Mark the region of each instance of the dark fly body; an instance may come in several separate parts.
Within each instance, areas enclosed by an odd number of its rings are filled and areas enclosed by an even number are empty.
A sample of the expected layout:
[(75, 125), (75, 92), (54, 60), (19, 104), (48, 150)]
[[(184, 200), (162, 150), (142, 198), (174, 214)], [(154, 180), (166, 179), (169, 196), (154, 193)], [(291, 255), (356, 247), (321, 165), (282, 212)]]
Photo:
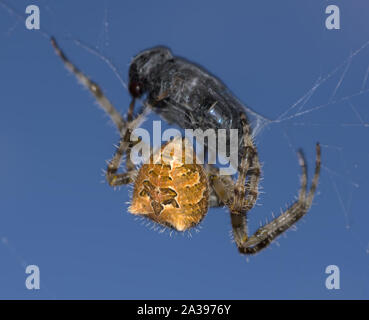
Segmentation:
[(205, 130), (210, 128), (215, 130), (222, 129), (227, 129), (227, 150), (229, 150), (229, 129), (238, 129), (238, 137), (239, 145), (242, 145), (242, 125), (239, 114), (246, 116), (244, 107), (221, 81), (201, 67), (185, 59), (174, 56), (167, 47), (155, 47), (142, 52), (136, 56), (130, 64), (129, 75), (129, 90), (133, 99), (144, 96), (148, 105), (158, 114), (169, 123), (173, 123), (185, 129), (198, 129)]

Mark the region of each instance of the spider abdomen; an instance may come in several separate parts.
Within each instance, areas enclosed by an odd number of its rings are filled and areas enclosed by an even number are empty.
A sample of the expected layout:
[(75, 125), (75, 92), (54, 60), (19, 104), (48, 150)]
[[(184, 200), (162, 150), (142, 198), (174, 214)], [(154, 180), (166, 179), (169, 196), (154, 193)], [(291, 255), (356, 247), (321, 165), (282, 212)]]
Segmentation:
[[(160, 224), (173, 228), (179, 231), (184, 231), (200, 223), (208, 211), (209, 191), (207, 176), (202, 166), (196, 163), (196, 157), (192, 149), (187, 140), (176, 138), (163, 146), (151, 159), (150, 163), (142, 165), (135, 180), (132, 202), (129, 211), (133, 214), (141, 215), (150, 219)], [(192, 153), (193, 157), (193, 163), (185, 163), (186, 154)]]

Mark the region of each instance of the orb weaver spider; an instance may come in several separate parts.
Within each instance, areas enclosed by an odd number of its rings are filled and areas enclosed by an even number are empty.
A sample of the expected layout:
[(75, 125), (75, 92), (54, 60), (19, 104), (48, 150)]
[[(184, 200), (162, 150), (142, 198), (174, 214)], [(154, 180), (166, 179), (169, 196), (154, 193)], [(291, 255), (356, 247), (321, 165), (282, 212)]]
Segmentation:
[[(255, 205), (258, 195), (258, 188), (261, 172), (257, 149), (253, 141), (251, 126), (242, 105), (219, 80), (200, 67), (184, 59), (173, 56), (168, 48), (160, 47), (152, 48), (137, 55), (130, 64), (129, 79), (129, 89), (132, 99), (125, 120), (103, 93), (99, 86), (92, 81), (69, 60), (52, 37), (51, 44), (66, 67), (94, 96), (97, 102), (110, 117), (120, 132), (121, 138), (114, 156), (107, 166), (106, 179), (110, 186), (117, 186), (134, 183), (134, 192), (129, 210), (132, 214), (143, 216), (163, 225), (179, 231), (184, 231), (197, 225), (204, 217), (210, 207), (225, 206), (229, 208), (234, 239), (240, 254), (254, 254), (265, 248), (277, 237), (288, 229), (305, 215), (311, 206), (318, 183), (321, 163), (321, 151), (319, 143), (316, 144), (316, 160), (314, 176), (309, 191), (307, 184), (307, 165), (302, 151), (298, 151), (299, 164), (302, 170), (301, 183), (298, 198), (293, 204), (277, 217), (257, 230), (253, 235), (249, 236), (247, 230), (247, 214)], [(173, 157), (172, 153), (166, 154), (170, 164), (152, 161), (137, 169), (130, 159), (130, 154), (134, 144), (131, 140), (132, 131), (138, 126), (147, 108), (154, 110), (170, 123), (176, 123), (182, 127), (207, 128), (239, 129), (239, 156), (238, 177), (220, 175), (218, 168), (212, 165), (186, 164), (183, 157)], [(145, 94), (147, 98), (144, 103), (144, 111), (134, 116), (135, 100)], [(175, 139), (162, 147), (184, 148), (187, 140)], [(124, 156), (126, 156), (125, 172), (117, 173)], [(193, 150), (185, 148), (185, 152), (193, 152)]]

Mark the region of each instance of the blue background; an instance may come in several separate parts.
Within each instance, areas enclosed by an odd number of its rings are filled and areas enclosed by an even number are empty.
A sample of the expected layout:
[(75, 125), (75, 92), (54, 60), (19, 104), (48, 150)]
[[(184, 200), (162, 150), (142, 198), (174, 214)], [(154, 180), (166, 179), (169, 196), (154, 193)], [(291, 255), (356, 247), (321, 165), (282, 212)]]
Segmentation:
[[(102, 170), (113, 152), (118, 136), (115, 129), (95, 104), (93, 99), (66, 70), (41, 32), (25, 30), (24, 22), (0, 6), (0, 269), (0, 298), (36, 299), (41, 298), (113, 298), (136, 299), (143, 298), (308, 299), (369, 298), (369, 255), (368, 148), (369, 94), (361, 91), (369, 60), (369, 48), (365, 47), (347, 61), (348, 56), (369, 41), (369, 2), (364, 0), (344, 1), (213, 1), (31, 1), (41, 7), (41, 31), (55, 35), (71, 60), (101, 85), (106, 93), (122, 113), (128, 108), (129, 96), (106, 64), (74, 43), (71, 39), (78, 39), (97, 48), (116, 64), (122, 77), (126, 79), (130, 58), (141, 50), (159, 44), (167, 45), (176, 53), (202, 65), (222, 79), (241, 100), (266, 117), (275, 119), (312, 88), (319, 77), (330, 75), (301, 110), (322, 107), (297, 117), (300, 105), (290, 112), (291, 119), (268, 125), (256, 138), (263, 167), (262, 194), (256, 207), (249, 214), (250, 232), (255, 231), (260, 222), (293, 201), (299, 186), (299, 169), (295, 152), (300, 147), (304, 148), (310, 169), (314, 166), (314, 145), (317, 140), (322, 144), (323, 166), (319, 188), (313, 207), (295, 232), (290, 231), (268, 249), (249, 259), (239, 255), (229, 233), (231, 228), (227, 209), (210, 209), (200, 233), (170, 236), (167, 231), (161, 234), (142, 225), (128, 213), (129, 187), (114, 191), (103, 182)], [(41, 291), (30, 291), (25, 288), (25, 265), (37, 264), (41, 271)], [(325, 9), (328, 4), (337, 4), (341, 10), (341, 30), (326, 30), (325, 25)], [(325, 267), (337, 264), (341, 273), (341, 290), (325, 289)], [(12, 6), (22, 16), (28, 1), (13, 1)], [(332, 99), (332, 93), (342, 77), (343, 82)], [(154, 116), (144, 124), (149, 128)]]

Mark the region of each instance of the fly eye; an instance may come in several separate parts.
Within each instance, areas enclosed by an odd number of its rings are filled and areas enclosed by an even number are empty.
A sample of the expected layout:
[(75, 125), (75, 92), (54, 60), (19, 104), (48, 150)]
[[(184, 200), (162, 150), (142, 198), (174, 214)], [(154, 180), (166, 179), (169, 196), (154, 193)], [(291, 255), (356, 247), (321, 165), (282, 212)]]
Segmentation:
[(143, 84), (141, 82), (135, 81), (131, 81), (129, 87), (129, 91), (132, 97), (137, 98), (138, 98), (142, 95), (143, 91)]

